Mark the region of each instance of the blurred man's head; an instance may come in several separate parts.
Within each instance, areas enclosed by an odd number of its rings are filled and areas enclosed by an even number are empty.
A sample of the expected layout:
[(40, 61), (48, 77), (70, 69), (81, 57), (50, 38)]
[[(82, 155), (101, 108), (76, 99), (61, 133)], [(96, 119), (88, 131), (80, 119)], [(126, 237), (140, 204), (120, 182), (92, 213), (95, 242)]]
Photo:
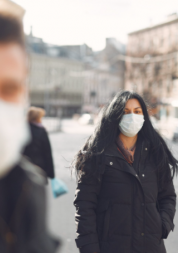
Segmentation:
[(29, 139), (29, 132), (25, 118), (25, 95), (26, 91), (25, 87), (26, 77), (27, 72), (26, 61), (25, 44), (24, 39), (23, 28), (22, 23), (15, 18), (0, 15), (0, 162), (0, 178), (4, 176), (19, 162), (20, 158), (20, 153), (22, 149)]
[(22, 23), (18, 19), (11, 17), (0, 15), (0, 99), (1, 99), (7, 102), (17, 103), (21, 103), (23, 101), (25, 93), (25, 86), (27, 70), (26, 63), (27, 60), (25, 50), (25, 42)]

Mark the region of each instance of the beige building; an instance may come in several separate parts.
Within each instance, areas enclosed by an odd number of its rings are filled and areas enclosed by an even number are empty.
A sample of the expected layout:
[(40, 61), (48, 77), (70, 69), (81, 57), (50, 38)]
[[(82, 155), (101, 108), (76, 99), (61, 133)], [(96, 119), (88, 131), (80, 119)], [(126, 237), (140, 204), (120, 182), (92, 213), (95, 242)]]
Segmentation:
[[(178, 100), (178, 30), (178, 16), (174, 14), (168, 17), (166, 21), (160, 24), (154, 25), (138, 31), (133, 32), (128, 35), (127, 56), (136, 57), (131, 60), (126, 62), (125, 89), (134, 90), (142, 94), (153, 103), (157, 102), (162, 103), (167, 103), (166, 101), (177, 98)], [(132, 60), (136, 58), (139, 58), (134, 62)]]
[(110, 101), (118, 91), (122, 88), (119, 84), (120, 79), (119, 81), (118, 75), (111, 73), (107, 70), (99, 69), (86, 69), (84, 72), (84, 88), (85, 86), (84, 93), (84, 100), (83, 111), (88, 112), (92, 112), (97, 113), (99, 108), (101, 107)]
[(125, 46), (114, 38), (106, 38), (106, 44), (105, 48), (101, 51), (95, 53), (93, 57), (93, 62), (86, 64), (85, 68), (84, 77), (84, 102), (83, 111), (90, 111), (97, 112), (99, 108), (109, 102), (114, 96), (118, 92), (122, 89), (124, 89), (124, 85), (125, 63), (122, 61), (116, 60), (115, 57), (119, 54), (125, 55)]
[(65, 46), (57, 46), (44, 43), (42, 39), (34, 37), (32, 33), (27, 38), (27, 42), (30, 59), (30, 72), (29, 85), (31, 104), (34, 105), (43, 107), (47, 110), (47, 115), (56, 116), (56, 115), (71, 116), (76, 113), (87, 112), (95, 112), (112, 98), (120, 89), (124, 87), (124, 62), (115, 61), (111, 63), (109, 60), (113, 58), (121, 50), (123, 50), (123, 45), (114, 39), (107, 39), (106, 48), (103, 50), (98, 52), (94, 52), (87, 45)]
[(30, 66), (29, 85), (30, 97), (32, 105), (40, 106), (46, 109), (48, 115), (52, 115), (54, 116), (62, 113), (63, 116), (70, 116), (75, 113), (79, 113), (87, 111), (90, 112), (96, 112), (98, 108), (105, 104), (118, 92), (121, 87), (118, 75), (110, 72), (107, 68), (90, 68), (82, 62), (69, 59), (68, 58), (52, 57), (45, 55), (34, 53), (30, 53)]
[(70, 116), (76, 113), (80, 113), (83, 100), (83, 79), (82, 74), (83, 70), (83, 66), (81, 62), (76, 61), (64, 58), (56, 57), (51, 57), (47, 55), (40, 54), (34, 53), (30, 53), (30, 72), (29, 85), (31, 104), (42, 107), (46, 109), (48, 115), (56, 116), (61, 114), (64, 116)]

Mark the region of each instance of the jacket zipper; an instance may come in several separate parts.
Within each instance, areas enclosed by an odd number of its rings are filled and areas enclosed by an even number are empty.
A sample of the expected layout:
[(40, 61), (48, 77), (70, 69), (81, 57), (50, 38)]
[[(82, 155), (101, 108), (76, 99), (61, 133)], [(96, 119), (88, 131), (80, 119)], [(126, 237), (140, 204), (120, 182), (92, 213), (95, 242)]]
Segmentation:
[[(143, 202), (144, 200), (143, 205), (144, 203), (143, 209), (144, 207), (143, 214), (143, 230), (144, 234), (145, 234), (145, 207), (146, 209), (145, 204), (145, 196), (143, 193)], [(138, 168), (138, 173), (140, 176), (140, 168), (141, 160), (143, 152), (143, 141), (142, 143), (141, 154), (139, 163)], [(145, 246), (144, 248), (145, 242), (145, 235), (144, 235), (143, 242), (144, 240), (143, 247), (143, 253), (145, 250)], [(140, 183), (141, 185), (141, 182)], [(141, 186), (142, 188), (142, 185)]]
[(103, 240), (106, 241), (108, 236), (109, 231), (110, 217), (110, 205), (109, 207), (105, 214), (104, 221), (105, 227), (104, 225), (103, 232)]
[(140, 175), (140, 167), (141, 159), (143, 152), (143, 143), (142, 141), (141, 154), (138, 167), (138, 175)]
[[(134, 210), (134, 197), (135, 187), (135, 183), (133, 180), (133, 188), (132, 201), (132, 214), (133, 214)], [(131, 249), (131, 253), (132, 253), (133, 247), (133, 225), (134, 221), (133, 223), (134, 218), (133, 220), (133, 215), (132, 216), (132, 231), (131, 232), (132, 236), (131, 239), (132, 237)]]
[[(143, 195), (144, 210), (143, 213), (144, 211), (143, 216), (143, 232), (145, 233), (145, 197), (143, 188), (141, 183), (139, 177), (136, 177), (135, 175), (135, 177), (138, 181), (141, 187)], [(132, 213), (134, 210), (134, 192), (135, 188), (134, 185), (134, 181), (133, 184), (133, 193), (132, 208)], [(132, 221), (132, 240), (131, 245), (132, 243), (131, 252), (132, 253), (133, 245), (133, 218)], [(139, 162), (138, 169), (138, 174), (140, 173), (140, 169), (141, 157)], [(142, 142), (141, 156), (142, 158), (143, 150), (143, 144)], [(115, 157), (117, 156), (108, 155), (111, 157), (113, 157), (117, 158), (119, 157)], [(121, 159), (125, 161), (125, 159), (124, 158), (120, 158), (119, 156), (120, 160)], [(145, 250), (143, 247), (143, 253), (145, 252)], [(132, 164), (128, 164), (132, 167), (133, 167)], [(143, 240), (144, 239), (145, 241), (144, 237), (145, 238), (145, 234), (144, 236)], [(129, 173), (129, 174), (133, 175), (130, 173)], [(127, 171), (126, 173), (128, 173)], [(145, 246), (145, 243), (144, 244)]]
[[(144, 196), (144, 193), (142, 185), (139, 178), (133, 175), (133, 174), (126, 171), (124, 172), (127, 173), (131, 175), (137, 179), (139, 182)], [(112, 155), (107, 155), (106, 153), (106, 156), (117, 158), (121, 159), (122, 160), (127, 161), (123, 158)], [(132, 164), (128, 164), (132, 167), (133, 169), (133, 165)], [(140, 166), (140, 161), (139, 163), (139, 168)], [(141, 154), (142, 156), (142, 152), (141, 150)], [(135, 170), (135, 172), (136, 172), (136, 171)]]
[[(143, 188), (139, 178), (137, 178), (140, 184), (141, 188), (143, 192), (143, 197), (144, 203), (143, 201), (144, 205), (143, 222), (143, 231), (145, 234), (145, 198)], [(140, 175), (140, 167), (141, 159), (143, 152), (143, 144), (142, 142), (141, 154), (138, 166), (138, 175)], [(134, 211), (134, 198), (135, 186), (135, 182), (133, 182), (133, 193), (132, 208), (132, 214)], [(132, 242), (131, 253), (132, 253), (133, 247), (133, 217), (132, 219)], [(133, 167), (132, 164), (131, 165), (130, 163), (131, 167)], [(144, 249), (143, 247), (143, 251), (144, 253)]]

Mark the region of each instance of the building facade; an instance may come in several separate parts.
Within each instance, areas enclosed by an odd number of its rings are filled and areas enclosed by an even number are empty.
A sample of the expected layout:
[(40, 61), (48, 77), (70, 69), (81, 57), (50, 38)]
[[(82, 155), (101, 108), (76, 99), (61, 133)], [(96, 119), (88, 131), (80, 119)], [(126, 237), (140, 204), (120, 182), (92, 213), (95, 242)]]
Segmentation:
[(30, 58), (31, 65), (30, 70), (29, 87), (31, 103), (34, 105), (45, 108), (47, 115), (57, 116), (58, 115), (66, 116), (70, 116), (76, 113), (80, 113), (83, 102), (83, 79), (82, 75), (83, 69), (83, 65), (79, 62), (72, 60), (68, 59), (51, 57), (39, 54), (31, 53)]
[(119, 90), (124, 88), (124, 63), (119, 61), (112, 61), (113, 58), (120, 52), (124, 53), (125, 47), (114, 39), (107, 39), (105, 49), (99, 52), (95, 52), (85, 44), (72, 46), (58, 46), (44, 43), (42, 39), (34, 37), (31, 33), (27, 38), (27, 40), (30, 62), (30, 70), (29, 85), (31, 104), (45, 108), (47, 115), (55, 116), (60, 115), (67, 117), (77, 113), (88, 112), (95, 113), (98, 109), (109, 101)]
[(116, 93), (125, 88), (124, 87), (125, 64), (123, 61), (115, 60), (116, 56), (119, 54), (125, 55), (125, 45), (119, 42), (114, 38), (107, 38), (105, 48), (101, 51), (93, 53), (93, 58), (85, 62), (84, 83), (84, 103), (83, 110), (86, 112), (97, 112), (99, 108), (100, 108), (111, 100), (116, 94)]
[(80, 113), (82, 108), (83, 100), (83, 69), (84, 67), (82, 62), (74, 58), (64, 57), (60, 56), (60, 50), (58, 46), (48, 44), (44, 43), (42, 39), (34, 37), (32, 34), (27, 37), (27, 43), (29, 55), (30, 72), (29, 75), (29, 86), (31, 105), (37, 106), (45, 108), (47, 116), (60, 116), (69, 117), (76, 113)]
[(84, 97), (83, 112), (90, 112), (97, 113), (98, 109), (102, 107), (112, 99), (118, 91), (120, 91), (122, 87), (118, 84), (120, 84), (118, 76), (115, 74), (111, 73), (107, 70), (100, 69), (86, 68), (84, 72)]
[(166, 104), (169, 100), (178, 98), (178, 18), (177, 14), (172, 14), (174, 15), (170, 15), (166, 21), (160, 24), (148, 27), (144, 29), (130, 33), (128, 36), (127, 56), (133, 57), (141, 59), (145, 59), (145, 61), (137, 62), (126, 61), (125, 89), (132, 90), (136, 91), (142, 94), (152, 104), (157, 103), (162, 104)]

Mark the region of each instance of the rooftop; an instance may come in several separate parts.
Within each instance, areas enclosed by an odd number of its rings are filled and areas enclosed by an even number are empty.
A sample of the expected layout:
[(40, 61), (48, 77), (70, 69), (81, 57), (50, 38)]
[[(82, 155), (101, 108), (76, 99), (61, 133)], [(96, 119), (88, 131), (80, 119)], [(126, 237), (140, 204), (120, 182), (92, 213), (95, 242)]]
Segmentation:
[(136, 31), (132, 32), (128, 34), (129, 36), (132, 35), (139, 33), (140, 33), (154, 29), (164, 26), (169, 24), (178, 22), (178, 14), (176, 13), (169, 15), (166, 20), (166, 21), (150, 26)]

